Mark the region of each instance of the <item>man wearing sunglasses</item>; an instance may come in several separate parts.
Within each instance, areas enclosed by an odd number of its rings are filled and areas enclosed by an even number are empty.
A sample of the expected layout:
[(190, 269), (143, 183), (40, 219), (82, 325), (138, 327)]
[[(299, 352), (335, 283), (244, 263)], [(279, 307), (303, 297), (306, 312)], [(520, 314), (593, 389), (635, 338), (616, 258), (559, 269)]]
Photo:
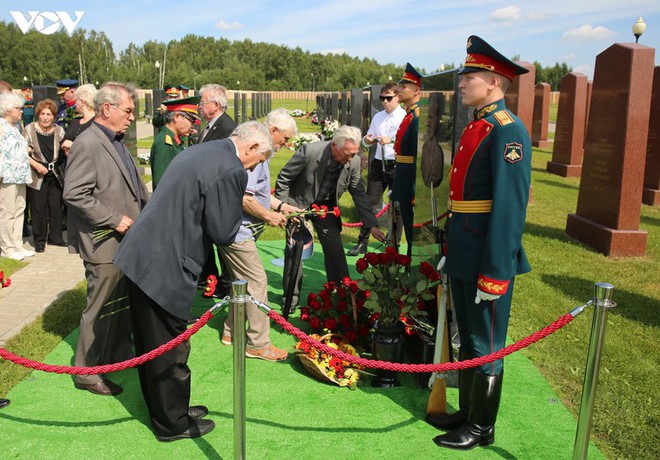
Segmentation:
[(189, 97), (189, 98), (167, 101), (163, 103), (167, 111), (164, 116), (165, 125), (159, 134), (155, 138), (151, 148), (150, 157), (150, 163), (152, 175), (153, 187), (155, 190), (162, 176), (169, 165), (176, 155), (186, 148), (186, 144), (185, 139), (189, 134), (192, 128), (200, 122), (197, 113), (197, 105), (200, 100), (200, 96)]
[[(394, 140), (399, 126), (407, 113), (400, 107), (397, 91), (398, 85), (394, 83), (388, 83), (382, 87), (379, 99), (385, 109), (375, 114), (372, 120), (369, 129), (362, 142), (365, 147), (376, 145), (375, 153), (369, 167), (367, 191), (373, 213), (377, 214), (382, 207), (384, 190), (388, 187), (391, 191), (395, 162)], [(367, 252), (370, 234), (369, 230), (362, 227), (356, 245), (347, 251), (349, 256), (356, 256)], [(397, 239), (401, 237), (399, 233)]]

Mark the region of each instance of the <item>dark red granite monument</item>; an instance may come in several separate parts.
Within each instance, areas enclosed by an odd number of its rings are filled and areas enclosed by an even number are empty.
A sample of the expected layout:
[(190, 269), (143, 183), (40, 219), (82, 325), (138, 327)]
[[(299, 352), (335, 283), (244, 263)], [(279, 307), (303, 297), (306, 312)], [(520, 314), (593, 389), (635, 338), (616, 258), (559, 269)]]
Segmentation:
[(568, 215), (566, 233), (610, 257), (644, 256), (648, 234), (639, 228), (641, 210), (642, 182), (646, 153), (654, 67), (655, 49), (637, 44), (614, 44), (597, 56), (596, 61), (587, 137), (576, 213)]
[(549, 113), (550, 101), (551, 85), (547, 83), (540, 83), (535, 87), (532, 132), (531, 137), (533, 146), (544, 149), (548, 149), (553, 143), (548, 140), (548, 133)]
[(533, 64), (523, 61), (516, 61), (517, 64), (529, 70), (526, 74), (520, 75), (511, 83), (505, 95), (505, 101), (507, 108), (519, 117), (525, 126), (531, 137), (532, 129), (534, 105), (534, 89), (536, 73), (536, 68)]
[(560, 93), (553, 151), (552, 160), (547, 163), (546, 170), (551, 173), (565, 177), (580, 177), (582, 170), (582, 161), (584, 153), (586, 100), (587, 94), (587, 76), (576, 72), (572, 72), (565, 75), (560, 81)]
[(660, 67), (655, 67), (654, 72), (648, 140), (643, 188), (642, 203), (653, 206), (660, 206)]

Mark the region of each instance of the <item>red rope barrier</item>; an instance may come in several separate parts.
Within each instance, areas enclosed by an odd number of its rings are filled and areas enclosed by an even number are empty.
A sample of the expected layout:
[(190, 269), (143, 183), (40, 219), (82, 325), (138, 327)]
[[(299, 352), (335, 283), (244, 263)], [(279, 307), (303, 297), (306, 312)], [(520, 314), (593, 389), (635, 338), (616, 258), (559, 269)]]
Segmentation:
[(176, 347), (187, 340), (209, 321), (214, 314), (209, 310), (196, 322), (181, 335), (151, 351), (139, 357), (134, 358), (118, 363), (89, 367), (52, 365), (35, 361), (13, 354), (4, 348), (0, 348), (0, 356), (4, 359), (26, 367), (51, 373), (78, 375), (93, 375), (110, 373), (138, 366), (155, 358)]
[(540, 330), (517, 342), (488, 355), (477, 358), (462, 361), (433, 364), (404, 364), (373, 360), (357, 357), (330, 347), (313, 339), (299, 329), (287, 322), (283, 317), (273, 310), (270, 310), (269, 315), (273, 320), (298, 339), (307, 343), (321, 351), (351, 363), (368, 368), (381, 369), (392, 371), (417, 373), (434, 372), (443, 372), (453, 370), (458, 370), (476, 367), (501, 359), (546, 337), (571, 322), (575, 318), (572, 314), (568, 313), (549, 325)]

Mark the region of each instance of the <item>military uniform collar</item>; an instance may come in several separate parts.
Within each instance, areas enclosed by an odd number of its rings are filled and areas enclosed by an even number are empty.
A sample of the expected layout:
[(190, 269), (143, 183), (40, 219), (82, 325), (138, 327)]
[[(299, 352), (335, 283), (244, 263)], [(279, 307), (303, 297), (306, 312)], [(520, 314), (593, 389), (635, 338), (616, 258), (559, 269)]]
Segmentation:
[(506, 108), (505, 103), (503, 98), (493, 103), (487, 105), (479, 109), (474, 111), (474, 119), (479, 120), (493, 113)]
[(419, 105), (419, 101), (414, 103), (413, 104), (405, 109), (407, 113), (410, 113), (418, 109)]

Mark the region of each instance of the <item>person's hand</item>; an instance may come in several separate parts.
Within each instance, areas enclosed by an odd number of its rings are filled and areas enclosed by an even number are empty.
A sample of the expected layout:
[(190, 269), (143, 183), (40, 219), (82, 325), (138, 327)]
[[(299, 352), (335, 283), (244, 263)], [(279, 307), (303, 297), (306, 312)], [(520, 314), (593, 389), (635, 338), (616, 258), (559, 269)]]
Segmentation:
[(378, 139), (373, 137), (373, 135), (369, 134), (367, 134), (364, 138), (365, 143), (369, 145), (373, 145)]
[(373, 227), (369, 230), (372, 237), (373, 236), (377, 241), (381, 242), (385, 242), (386, 237), (384, 233), (381, 231), (379, 227)]
[(132, 225), (134, 220), (127, 216), (122, 216), (122, 218), (119, 224), (115, 229), (118, 233), (123, 234), (125, 234)]
[(300, 213), (304, 212), (304, 209), (291, 205), (287, 203), (283, 203), (281, 209), (280, 207), (280, 212), (286, 216), (287, 216), (292, 213)]
[(278, 227), (282, 228), (286, 225), (287, 219), (284, 215), (279, 212), (273, 211), (269, 211), (266, 221), (267, 225), (274, 227)]
[(479, 304), (482, 300), (487, 302), (499, 299), (501, 297), (500, 295), (490, 294), (483, 291), (479, 289), (477, 289), (474, 303)]
[(34, 168), (37, 173), (41, 175), (46, 175), (48, 172), (48, 168), (39, 163), (40, 164), (37, 164), (35, 168)]
[(389, 136), (385, 135), (378, 137), (379, 143), (381, 145), (391, 144), (392, 140)]
[(61, 144), (61, 147), (65, 154), (66, 155), (68, 155), (70, 148), (73, 142), (71, 140), (67, 139), (68, 140), (64, 140)]

